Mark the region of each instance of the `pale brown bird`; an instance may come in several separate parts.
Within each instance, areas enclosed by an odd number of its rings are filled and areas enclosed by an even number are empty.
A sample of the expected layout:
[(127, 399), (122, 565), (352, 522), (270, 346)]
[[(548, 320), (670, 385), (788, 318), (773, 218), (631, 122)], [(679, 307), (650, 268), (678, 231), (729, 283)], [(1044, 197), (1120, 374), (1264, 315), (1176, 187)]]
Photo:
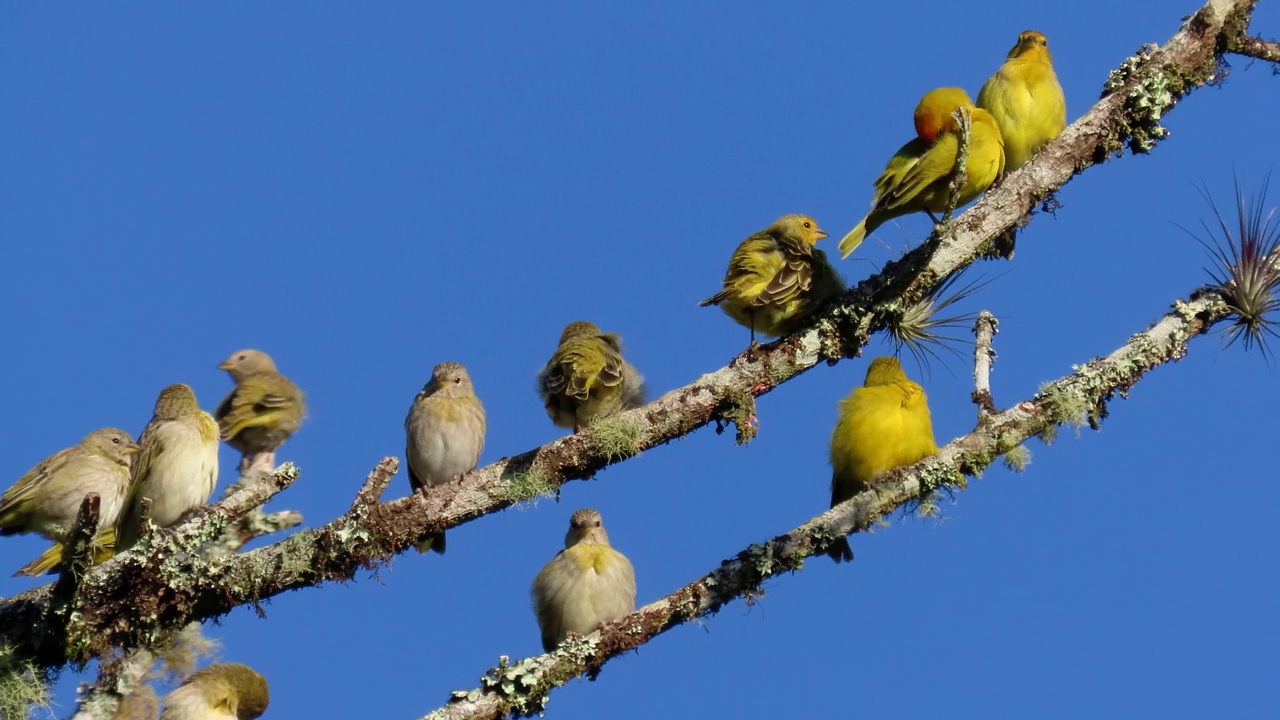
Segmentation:
[(636, 585), (633, 567), (627, 557), (611, 547), (599, 513), (592, 509), (580, 509), (572, 515), (563, 550), (544, 566), (535, 579), (532, 589), (534, 609), (541, 632), (542, 645), (545, 651), (551, 651), (571, 633), (588, 634), (596, 630), (601, 623), (623, 617), (635, 609)]
[[(444, 362), (435, 366), (430, 380), (416, 397), (405, 420), (406, 440), (406, 455), (410, 484), (414, 491), (423, 491), (427, 487), (449, 482), (476, 467), (484, 446), (486, 423), (484, 406), (476, 395), (468, 372), (459, 362)], [(420, 553), (433, 550), (441, 554), (445, 553), (445, 532), (440, 532), (416, 546)]]

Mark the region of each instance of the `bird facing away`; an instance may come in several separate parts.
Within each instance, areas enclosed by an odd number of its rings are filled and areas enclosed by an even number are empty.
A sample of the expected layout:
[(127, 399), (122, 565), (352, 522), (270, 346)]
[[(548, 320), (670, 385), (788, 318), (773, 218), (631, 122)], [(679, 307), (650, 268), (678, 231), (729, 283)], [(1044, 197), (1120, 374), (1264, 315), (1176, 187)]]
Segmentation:
[(751, 331), (751, 346), (755, 345), (756, 332), (773, 338), (800, 328), (810, 316), (837, 296), (843, 289), (843, 280), (829, 263), (824, 252), (814, 246), (827, 235), (810, 216), (791, 214), (781, 217), (767, 228), (750, 236), (740, 243), (732, 255), (719, 293), (701, 302), (700, 306), (717, 305), (730, 317)]
[(235, 386), (213, 413), (220, 426), (222, 439), (243, 454), (242, 473), (256, 461), (274, 468), (274, 451), (298, 430), (306, 411), (304, 395), (297, 385), (279, 372), (270, 356), (260, 350), (246, 349), (232, 354), (217, 367), (230, 374)]
[(128, 433), (116, 428), (102, 428), (89, 433), (78, 444), (47, 457), (27, 472), (0, 497), (0, 536), (34, 533), (52, 541), (60, 559), (62, 543), (67, 539), (85, 496), (91, 492), (99, 495), (99, 527), (111, 527), (119, 516), (129, 482), (130, 469), (139, 447)]
[[(415, 492), (422, 492), (428, 487), (452, 481), (476, 467), (484, 446), (486, 430), (486, 417), (483, 404), (477, 396), (467, 370), (458, 362), (444, 362), (434, 366), (431, 379), (417, 395), (405, 420), (406, 442), (406, 455), (410, 485)], [(416, 546), (420, 554), (432, 549), (441, 554), (445, 553), (445, 532), (439, 532)]]
[(165, 698), (165, 708), (159, 720), (253, 720), (263, 715), (269, 704), (269, 687), (264, 677), (246, 665), (235, 663), (222, 663), (212, 665), (195, 672)]
[(588, 634), (596, 630), (601, 623), (619, 618), (632, 612), (635, 607), (636, 587), (633, 566), (624, 555), (611, 547), (599, 513), (591, 509), (580, 509), (572, 515), (563, 550), (544, 566), (535, 579), (532, 588), (534, 609), (541, 632), (543, 651), (551, 651), (571, 633)]
[(918, 139), (925, 143), (925, 149), (936, 140), (942, 133), (955, 130), (957, 126), (953, 113), (957, 107), (972, 107), (974, 104), (964, 89), (955, 87), (944, 87), (931, 90), (922, 97), (914, 112), (914, 123)]
[(977, 105), (991, 113), (999, 126), (1004, 142), (1006, 173), (1023, 166), (1044, 145), (1058, 136), (1066, 126), (1066, 106), (1064, 93), (1055, 73), (1045, 36), (1037, 31), (1022, 32), (1000, 69), (988, 79), (980, 90)]
[(185, 384), (174, 384), (163, 389), (157, 399), (152, 417), (139, 437), (140, 452), (134, 464), (128, 497), (116, 528), (115, 551), (121, 553), (136, 544), (142, 530), (143, 497), (151, 500), (150, 521), (163, 529), (178, 523), (191, 511), (207, 502), (215, 487), (218, 473), (218, 425), (210, 414), (200, 409), (193, 390)]
[[(883, 474), (897, 467), (909, 465), (937, 452), (926, 395), (922, 387), (907, 378), (897, 358), (879, 357), (872, 361), (868, 368), (863, 387), (856, 388), (840, 403), (837, 423), (831, 439), (830, 456), (833, 471), (831, 487), (832, 507), (871, 487)], [(841, 538), (826, 551), (838, 563), (853, 558), (847, 538)]]
[(622, 356), (621, 337), (613, 333), (603, 333), (595, 324), (578, 320), (566, 326), (555, 351), (539, 374), (537, 387), (549, 416), (556, 426), (571, 428), (576, 432), (592, 422), (645, 404), (645, 390), (642, 377)]
[[(847, 257), (872, 232), (888, 220), (916, 212), (945, 212), (951, 199), (951, 179), (959, 149), (959, 127), (953, 121), (937, 124), (941, 129), (935, 140), (930, 142), (918, 137), (903, 145), (888, 162), (885, 170), (876, 181), (871, 211), (841, 240), (839, 247), (842, 257)], [(974, 200), (993, 184), (1004, 168), (1004, 148), (998, 125), (987, 111), (973, 107), (966, 94), (956, 88), (941, 88), (927, 93), (920, 103), (931, 107), (927, 114), (948, 116), (959, 107), (969, 108), (972, 122), (965, 166), (965, 180), (957, 199), (957, 207)]]

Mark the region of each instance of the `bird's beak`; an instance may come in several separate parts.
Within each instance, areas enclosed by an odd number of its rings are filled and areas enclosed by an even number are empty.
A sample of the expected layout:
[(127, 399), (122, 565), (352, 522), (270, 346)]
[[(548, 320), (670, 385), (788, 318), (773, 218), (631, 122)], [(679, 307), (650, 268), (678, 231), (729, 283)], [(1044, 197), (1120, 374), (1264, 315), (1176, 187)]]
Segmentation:
[(217, 365), (218, 369), (225, 371), (230, 371), (233, 367), (230, 362), (224, 362)]
[(131, 455), (136, 454), (141, 451), (140, 445), (134, 444), (129, 446), (125, 449), (125, 453)]
[(828, 233), (824, 230), (818, 229), (817, 232), (817, 236), (818, 240), (828, 237)]

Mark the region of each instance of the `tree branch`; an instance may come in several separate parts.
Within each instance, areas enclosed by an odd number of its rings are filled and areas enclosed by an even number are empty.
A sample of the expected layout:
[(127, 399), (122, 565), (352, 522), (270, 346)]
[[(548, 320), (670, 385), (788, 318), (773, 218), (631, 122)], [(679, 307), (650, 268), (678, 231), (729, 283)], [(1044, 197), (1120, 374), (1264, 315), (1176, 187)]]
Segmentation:
[[(223, 558), (201, 558), (199, 546), (218, 537), (230, 523), (290, 484), (298, 473), (290, 464), (239, 491), (197, 519), (160, 533), (133, 550), (89, 571), (72, 609), (75, 620), (64, 634), (43, 621), (51, 598), (48, 585), (0, 601), (0, 643), (11, 645), (18, 657), (49, 668), (104, 655), (112, 648), (128, 650), (161, 646), (187, 623), (216, 616), (296, 588), (349, 578), (360, 568), (375, 568), (422, 538), (556, 489), (566, 481), (590, 477), (599, 470), (711, 423), (743, 422), (754, 414), (754, 399), (824, 360), (831, 364), (856, 355), (902, 304), (915, 302), (946, 277), (992, 251), (991, 241), (1080, 171), (1125, 149), (1146, 153), (1165, 135), (1159, 119), (1190, 90), (1220, 77), (1220, 58), (1230, 39), (1243, 35), (1254, 0), (1210, 0), (1162, 47), (1148, 46), (1113, 73), (1099, 102), (1031, 160), (915, 250), (849, 290), (808, 329), (776, 341), (644, 406), (512, 458), (506, 458), (428, 492), (381, 503), (364, 504), (317, 529), (296, 534), (274, 545)], [(397, 461), (389, 457), (374, 470), (377, 482), (389, 482)]]
[(505, 656), (485, 674), (481, 687), (455, 693), (448, 704), (425, 716), (422, 720), (481, 720), (542, 712), (550, 691), (581, 675), (595, 676), (609, 660), (631, 651), (672, 627), (716, 612), (730, 601), (762, 592), (762, 581), (780, 574), (802, 570), (806, 557), (823, 552), (833, 539), (848, 533), (863, 531), (888, 514), (941, 488), (966, 488), (966, 475), (975, 476), (1002, 454), (1063, 424), (1081, 425), (1090, 407), (1101, 417), (1116, 392), (1123, 395), (1149, 371), (1186, 355), (1188, 340), (1204, 333), (1231, 313), (1219, 295), (1207, 292), (1192, 300), (1175, 302), (1173, 311), (1109, 355), (1078, 367), (1077, 371), (1045, 386), (1035, 397), (979, 421), (974, 431), (949, 443), (935, 455), (886, 475), (872, 488), (780, 536), (748, 547), (707, 575), (589, 635), (570, 638), (552, 652), (511, 663)]

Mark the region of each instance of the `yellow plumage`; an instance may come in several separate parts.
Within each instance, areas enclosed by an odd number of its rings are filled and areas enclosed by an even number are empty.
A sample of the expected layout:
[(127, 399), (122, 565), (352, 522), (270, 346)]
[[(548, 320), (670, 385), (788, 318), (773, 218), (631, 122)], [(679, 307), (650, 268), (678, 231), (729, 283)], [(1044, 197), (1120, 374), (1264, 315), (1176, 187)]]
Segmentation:
[[(831, 439), (830, 458), (833, 469), (831, 503), (833, 507), (867, 489), (883, 474), (897, 467), (909, 465), (937, 452), (926, 395), (922, 387), (907, 378), (896, 358), (881, 357), (873, 360), (868, 369), (863, 387), (857, 388), (840, 403), (838, 420)], [(828, 549), (828, 554), (837, 562), (853, 559), (847, 539), (842, 538)]]
[(739, 245), (731, 257), (721, 292), (701, 302), (700, 306), (717, 305), (734, 320), (751, 330), (751, 341), (754, 345), (756, 332), (773, 338), (800, 328), (811, 314), (829, 302), (843, 290), (843, 280), (826, 259), (825, 254), (814, 245), (827, 235), (810, 216), (794, 214), (781, 217), (768, 228), (750, 236)]
[(999, 125), (1004, 141), (1006, 158), (1004, 171), (1011, 172), (1024, 164), (1045, 144), (1059, 135), (1066, 126), (1066, 106), (1064, 94), (1053, 67), (1045, 36), (1036, 31), (1024, 31), (1020, 36), (1001, 68), (986, 81), (979, 94), (977, 105), (989, 111)]
[(593, 322), (577, 321), (567, 325), (563, 331), (558, 346), (538, 376), (537, 390), (543, 399), (545, 409), (555, 425), (579, 430), (592, 422), (645, 404), (645, 389), (642, 376), (623, 358), (621, 340), (617, 334), (602, 332)]
[[(839, 243), (841, 257), (847, 257), (871, 232), (890, 219), (917, 212), (944, 212), (950, 200), (950, 181), (959, 148), (958, 127), (953, 123), (942, 129), (936, 140), (931, 143), (918, 137), (902, 146), (888, 163), (885, 170), (875, 182), (872, 209)], [(941, 88), (930, 93), (943, 93), (936, 112), (948, 106), (947, 116), (958, 107), (969, 107), (972, 119), (965, 171), (965, 182), (960, 191), (957, 206), (971, 202), (994, 183), (1004, 168), (1004, 150), (999, 128), (993, 117), (986, 111), (958, 101), (968, 99), (961, 90), (958, 97), (954, 88)]]

